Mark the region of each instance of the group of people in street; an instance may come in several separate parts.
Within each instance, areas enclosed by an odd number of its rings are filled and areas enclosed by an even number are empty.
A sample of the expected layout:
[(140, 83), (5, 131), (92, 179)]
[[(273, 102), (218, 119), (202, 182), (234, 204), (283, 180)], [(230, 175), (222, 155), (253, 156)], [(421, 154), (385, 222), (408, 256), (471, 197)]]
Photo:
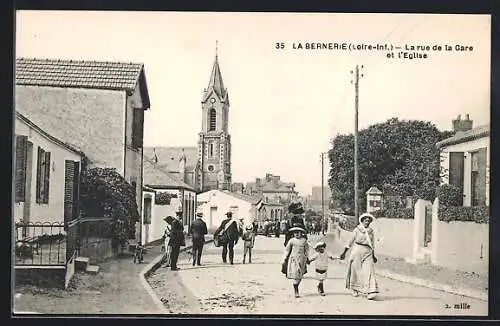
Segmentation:
[[(374, 265), (377, 261), (374, 250), (374, 233), (370, 225), (374, 220), (373, 215), (366, 213), (359, 216), (359, 225), (354, 229), (352, 237), (346, 245), (343, 252), (337, 257), (326, 251), (326, 243), (322, 240), (312, 246), (308, 241), (306, 228), (302, 215), (304, 211), (301, 203), (292, 203), (289, 207), (289, 212), (292, 216), (288, 221), (285, 239), (285, 251), (282, 260), (282, 272), (287, 278), (292, 280), (295, 297), (300, 297), (299, 286), (304, 276), (307, 272), (307, 265), (313, 262), (315, 263), (315, 271), (318, 282), (317, 288), (320, 295), (325, 295), (324, 288), (324, 282), (327, 278), (328, 260), (344, 260), (349, 249), (350, 253), (347, 263), (347, 270), (345, 278), (345, 287), (352, 291), (353, 296), (365, 295), (367, 299), (374, 299), (379, 291), (375, 275)], [(310, 254), (311, 246), (315, 252)]]

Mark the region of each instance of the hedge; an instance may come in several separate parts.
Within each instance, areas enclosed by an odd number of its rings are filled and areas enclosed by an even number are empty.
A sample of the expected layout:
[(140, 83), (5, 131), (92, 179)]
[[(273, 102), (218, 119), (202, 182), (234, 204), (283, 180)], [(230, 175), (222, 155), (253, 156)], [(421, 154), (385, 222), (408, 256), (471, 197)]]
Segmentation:
[(482, 224), (489, 223), (489, 206), (474, 206), (470, 207), (456, 206), (450, 206), (440, 205), (438, 213), (440, 221), (446, 222), (455, 221), (474, 222)]
[(461, 206), (463, 201), (463, 197), (462, 190), (458, 187), (454, 185), (448, 184), (443, 184), (437, 188), (436, 195), (439, 199), (440, 205), (449, 206)]
[(406, 219), (413, 219), (414, 217), (414, 212), (413, 208), (390, 208), (386, 209), (382, 209), (374, 212), (373, 215), (377, 218), (381, 217), (382, 218)]
[(155, 198), (155, 205), (170, 205), (171, 201), (172, 198), (176, 198), (178, 197), (177, 194), (172, 194), (165, 192), (157, 192)]

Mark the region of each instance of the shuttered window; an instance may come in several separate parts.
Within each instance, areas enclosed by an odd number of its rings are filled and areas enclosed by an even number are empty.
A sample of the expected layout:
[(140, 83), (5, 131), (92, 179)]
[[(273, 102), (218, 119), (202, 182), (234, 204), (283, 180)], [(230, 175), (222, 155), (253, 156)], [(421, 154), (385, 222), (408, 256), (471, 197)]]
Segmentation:
[(80, 171), (80, 163), (77, 161), (65, 160), (65, 181), (64, 204), (64, 220), (66, 223), (78, 217), (79, 215), (79, 193)]
[(16, 135), (16, 142), (15, 171), (15, 202), (25, 202), (26, 182), (26, 177), (27, 155), (27, 136), (20, 135)]
[(464, 152), (450, 152), (449, 169), (449, 183), (456, 186), (461, 189), (462, 194), (463, 193), (464, 179)]
[(133, 112), (132, 134), (132, 146), (135, 148), (142, 148), (143, 144), (143, 123), (144, 113), (142, 109), (134, 109)]
[(37, 181), (36, 186), (37, 190), (36, 197), (36, 203), (47, 204), (49, 201), (49, 197), (50, 175), (50, 152), (47, 152), (40, 147), (38, 147), (37, 164)]

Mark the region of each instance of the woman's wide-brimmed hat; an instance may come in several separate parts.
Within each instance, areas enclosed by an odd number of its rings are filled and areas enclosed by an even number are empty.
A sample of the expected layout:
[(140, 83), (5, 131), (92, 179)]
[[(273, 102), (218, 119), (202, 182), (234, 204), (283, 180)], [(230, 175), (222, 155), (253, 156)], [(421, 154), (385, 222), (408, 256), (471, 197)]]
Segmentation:
[(368, 213), (362, 213), (364, 214), (360, 215), (359, 219), (359, 223), (361, 223), (363, 220), (368, 219), (370, 220), (370, 223), (374, 221), (375, 219), (375, 218), (372, 214)]
[(298, 202), (294, 202), (290, 204), (288, 208), (289, 213), (294, 214), (302, 214), (304, 213), (304, 209), (302, 203)]
[(304, 229), (301, 227), (296, 226), (291, 228), (287, 231), (292, 232), (299, 231), (305, 233), (306, 233), (305, 229)]
[(321, 242), (316, 243), (314, 247), (314, 249), (318, 249), (318, 248), (322, 247), (326, 248), (326, 243), (323, 241), (319, 241)]

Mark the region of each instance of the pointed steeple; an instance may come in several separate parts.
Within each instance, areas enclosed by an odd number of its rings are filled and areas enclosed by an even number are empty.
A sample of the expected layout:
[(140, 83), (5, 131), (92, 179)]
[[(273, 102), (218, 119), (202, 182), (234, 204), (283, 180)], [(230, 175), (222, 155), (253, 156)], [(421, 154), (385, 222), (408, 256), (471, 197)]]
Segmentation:
[(211, 88), (215, 91), (220, 98), (224, 98), (226, 90), (224, 86), (220, 69), (218, 61), (218, 51), (217, 47), (218, 43), (216, 40), (216, 46), (215, 61), (212, 70), (207, 90), (209, 93)]

